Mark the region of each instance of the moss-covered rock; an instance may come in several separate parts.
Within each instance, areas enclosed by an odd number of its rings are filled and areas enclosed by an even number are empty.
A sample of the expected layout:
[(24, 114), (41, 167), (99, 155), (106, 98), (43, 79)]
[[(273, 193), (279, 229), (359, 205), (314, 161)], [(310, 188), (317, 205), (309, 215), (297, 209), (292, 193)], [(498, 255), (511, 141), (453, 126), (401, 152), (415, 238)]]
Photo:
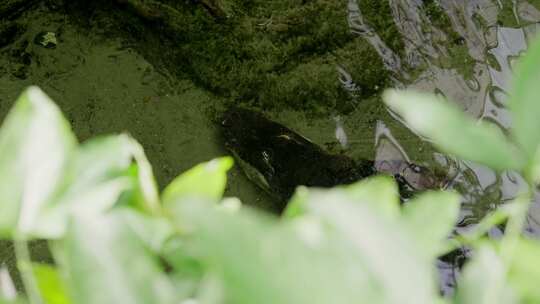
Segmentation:
[(497, 20), (500, 25), (507, 27), (519, 27), (519, 23), (514, 12), (514, 1), (510, 0), (501, 0), (502, 7), (501, 8), (497, 16)]
[(540, 10), (540, 0), (528, 0), (528, 2), (534, 6), (539, 10)]
[(373, 0), (358, 0), (358, 5), (365, 19), (365, 22), (374, 29), (384, 42), (395, 52), (400, 55), (403, 55), (404, 51), (404, 43), (401, 35), (393, 17), (389, 1)]
[[(257, 107), (302, 109), (316, 114), (329, 110), (347, 111), (355, 98), (370, 96), (388, 80), (378, 55), (366, 42), (351, 34), (348, 26), (346, 2), (326, 0), (305, 0), (247, 1), (243, 0), (213, 1), (217, 6), (226, 7), (226, 18), (217, 18), (203, 6), (183, 2), (163, 1), (145, 1), (144, 5), (160, 9), (151, 25), (164, 34), (163, 40), (171, 45), (165, 45), (167, 66), (176, 73), (189, 78), (199, 85), (231, 103), (242, 103)], [(337, 69), (338, 64), (346, 68), (360, 88), (361, 96), (353, 96), (341, 86)]]
[[(422, 9), (432, 26), (442, 31), (445, 35), (445, 40), (434, 41), (444, 46), (448, 51), (448, 56), (441, 56), (438, 61), (433, 62), (443, 68), (454, 68), (467, 79), (471, 78), (474, 73), (474, 60), (470, 55), (466, 44), (464, 38), (459, 35), (455, 30), (448, 15), (441, 6), (438, 1), (432, 0), (427, 0), (423, 2)], [(483, 21), (480, 16), (476, 16), (479, 22)]]

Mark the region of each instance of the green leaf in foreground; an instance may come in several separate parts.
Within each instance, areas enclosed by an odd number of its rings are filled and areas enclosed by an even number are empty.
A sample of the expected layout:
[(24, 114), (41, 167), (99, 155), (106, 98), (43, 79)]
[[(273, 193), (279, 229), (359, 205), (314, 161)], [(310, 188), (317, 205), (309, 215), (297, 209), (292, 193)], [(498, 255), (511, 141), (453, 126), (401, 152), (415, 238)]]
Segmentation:
[(506, 267), (500, 258), (493, 249), (486, 245), (479, 248), (470, 262), (465, 267), (463, 274), (460, 278), (458, 286), (457, 299), (459, 304), (495, 304), (499, 303), (504, 304), (517, 303), (513, 290), (508, 287), (506, 281)]
[(174, 179), (165, 189), (163, 193), (163, 200), (165, 204), (178, 199), (196, 197), (216, 201), (221, 198), (225, 189), (227, 176), (227, 171), (233, 166), (233, 161), (231, 157), (223, 157), (200, 164), (191, 169)]
[(538, 282), (540, 282), (540, 265), (539, 261), (540, 253), (540, 243), (536, 240), (521, 239), (519, 240), (515, 249), (513, 258), (509, 267), (508, 280), (511, 286), (520, 294), (522, 303), (540, 303), (540, 290), (538, 287)]
[(10, 300), (4, 299), (0, 297), (0, 304), (27, 304), (28, 302), (27, 300), (23, 298), (19, 298), (12, 300)]
[(281, 220), (254, 212), (247, 208), (243, 208), (234, 213), (219, 211), (208, 205), (189, 202), (175, 204), (173, 215), (178, 225), (189, 225), (193, 240), (204, 255), (205, 267), (220, 279), (226, 303), (295, 303), (299, 304), (348, 303), (434, 303), (438, 297), (432, 278), (432, 261), (424, 258), (424, 254), (414, 249), (412, 237), (398, 223), (371, 209), (369, 205), (356, 203), (343, 191), (323, 191), (311, 190), (306, 214)]
[(191, 238), (199, 252), (204, 252), (203, 261), (209, 276), (217, 278), (211, 289), (221, 291), (211, 298), (218, 297), (221, 303), (249, 304), (253, 303), (264, 304), (284, 303), (309, 304), (365, 302), (366, 303), (378, 303), (373, 286), (369, 284), (366, 266), (361, 263), (354, 263), (353, 270), (350, 263), (356, 261), (349, 253), (350, 248), (323, 234), (318, 242), (306, 241), (300, 238), (291, 225), (279, 225), (276, 219), (252, 211), (248, 208), (244, 208), (235, 213), (220, 211), (211, 208), (207, 205), (183, 201), (175, 206), (176, 220), (184, 225), (187, 221), (192, 228), (193, 234)]
[(524, 58), (519, 63), (516, 69), (516, 75), (513, 81), (513, 88), (509, 103), (509, 107), (512, 113), (512, 132), (514, 137), (528, 156), (529, 160), (532, 159), (537, 152), (540, 141), (540, 87), (539, 83), (540, 77), (540, 40), (536, 40), (534, 44), (529, 48)]
[(455, 106), (434, 95), (405, 91), (388, 90), (384, 95), (385, 103), (394, 111), (404, 118), (408, 125), (414, 130), (433, 141), (434, 145), (443, 151), (465, 159), (481, 163), (498, 170), (511, 169), (521, 169), (523, 165), (523, 160), (518, 153), (517, 149), (508, 141), (502, 131), (495, 124), (476, 122), (467, 116)]
[(397, 218), (400, 213), (400, 204), (398, 187), (395, 181), (392, 177), (381, 175), (365, 179), (357, 183), (350, 185), (344, 187), (351, 201), (369, 205), (372, 208), (380, 212), (380, 214), (388, 216), (390, 218)]
[(40, 294), (45, 304), (67, 304), (71, 303), (68, 297), (67, 289), (65, 287), (63, 281), (60, 276), (56, 268), (50, 265), (44, 264), (33, 264), (33, 271), (37, 281)]
[(146, 211), (157, 215), (161, 209), (157, 184), (152, 169), (151, 165), (147, 158), (143, 148), (135, 139), (129, 137), (129, 144), (132, 155), (137, 165), (137, 172), (138, 188), (140, 189), (144, 205), (142, 206)]
[(145, 245), (149, 249), (153, 252), (157, 253), (161, 252), (165, 243), (174, 233), (173, 227), (167, 219), (159, 217), (154, 217), (131, 210), (126, 208), (122, 213), (123, 219), (130, 228)]
[(69, 279), (69, 287), (71, 296), (80, 304), (90, 303), (112, 304), (123, 303), (177, 303), (176, 294), (172, 283), (161, 267), (157, 256), (153, 255), (145, 243), (131, 228), (126, 222), (125, 215), (122, 210), (115, 210), (103, 215), (93, 215), (77, 214), (70, 223), (64, 242), (64, 263)]
[(310, 205), (310, 214), (314, 215), (344, 236), (346, 240), (352, 244), (356, 255), (369, 267), (369, 271), (375, 284), (383, 288), (386, 303), (433, 303), (436, 298), (436, 289), (432, 277), (431, 259), (426, 259), (421, 247), (415, 246), (413, 235), (408, 232), (406, 228), (387, 218), (369, 206), (348, 199), (333, 191), (314, 195)]
[(17, 292), (14, 284), (8, 269), (5, 265), (1, 265), (0, 268), (0, 302), (1, 304), (2, 300), (7, 301), (15, 300), (17, 297)]
[(25, 235), (32, 231), (39, 213), (47, 201), (56, 190), (63, 177), (66, 164), (77, 144), (68, 124), (55, 104), (37, 87), (30, 87), (20, 96), (15, 105), (8, 115), (0, 131), (0, 234), (5, 235), (17, 231)]
[(310, 192), (308, 188), (304, 186), (300, 186), (296, 188), (294, 193), (283, 212), (283, 217), (289, 218), (293, 218), (299, 216), (301, 216), (305, 214), (307, 210), (307, 206), (309, 199)]
[(52, 203), (42, 210), (33, 235), (49, 238), (58, 238), (63, 236), (66, 227), (69, 214), (75, 210), (80, 213), (99, 213), (111, 208), (117, 201), (122, 192), (133, 186), (126, 173), (130, 166), (132, 159), (129, 138), (125, 135), (93, 138), (80, 146), (68, 166), (65, 181), (66, 185), (62, 192), (57, 195)]
[(443, 247), (443, 241), (448, 238), (456, 223), (460, 206), (460, 198), (458, 194), (449, 192), (427, 192), (410, 201), (405, 205), (402, 211), (402, 219), (405, 225), (410, 229), (416, 240), (422, 247), (424, 251), (435, 256), (441, 253)]
[[(398, 187), (394, 179), (388, 176), (379, 175), (365, 179), (350, 185), (335, 188), (329, 191), (340, 192), (351, 200), (361, 204), (365, 204), (376, 210), (381, 214), (390, 218), (398, 218), (400, 214), (399, 197)], [(301, 215), (307, 211), (311, 193), (310, 189), (303, 187), (298, 187), (294, 195), (288, 205), (284, 213), (284, 217), (292, 217)]]

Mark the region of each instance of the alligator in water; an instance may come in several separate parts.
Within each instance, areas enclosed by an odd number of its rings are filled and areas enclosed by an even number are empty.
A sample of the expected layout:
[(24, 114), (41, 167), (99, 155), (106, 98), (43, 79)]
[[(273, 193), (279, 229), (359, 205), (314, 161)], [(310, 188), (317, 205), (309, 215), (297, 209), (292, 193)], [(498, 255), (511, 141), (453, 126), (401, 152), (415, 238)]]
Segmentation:
[(442, 183), (441, 179), (426, 168), (403, 161), (386, 161), (382, 163), (364, 159), (356, 161), (346, 156), (331, 154), (301, 135), (278, 123), (268, 119), (258, 112), (242, 108), (235, 107), (225, 112), (221, 122), (222, 134), (225, 146), (233, 155), (249, 178), (281, 203), (280, 209), (284, 208), (287, 201), (291, 197), (297, 186), (302, 185), (314, 187), (330, 187), (342, 184), (349, 184), (377, 173), (381, 172), (392, 175), (396, 178), (402, 196), (407, 197), (414, 191), (439, 187)]

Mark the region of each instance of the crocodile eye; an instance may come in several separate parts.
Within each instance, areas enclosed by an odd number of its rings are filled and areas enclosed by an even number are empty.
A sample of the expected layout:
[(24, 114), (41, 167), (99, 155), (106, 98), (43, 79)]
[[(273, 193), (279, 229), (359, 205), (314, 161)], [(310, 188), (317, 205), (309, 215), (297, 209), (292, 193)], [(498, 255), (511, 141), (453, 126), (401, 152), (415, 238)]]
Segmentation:
[(410, 164), (409, 167), (410, 168), (416, 173), (420, 173), (422, 170), (422, 168), (420, 166), (412, 164)]
[(279, 138), (286, 140), (291, 140), (290, 136), (286, 135), (287, 134), (283, 134), (276, 137)]

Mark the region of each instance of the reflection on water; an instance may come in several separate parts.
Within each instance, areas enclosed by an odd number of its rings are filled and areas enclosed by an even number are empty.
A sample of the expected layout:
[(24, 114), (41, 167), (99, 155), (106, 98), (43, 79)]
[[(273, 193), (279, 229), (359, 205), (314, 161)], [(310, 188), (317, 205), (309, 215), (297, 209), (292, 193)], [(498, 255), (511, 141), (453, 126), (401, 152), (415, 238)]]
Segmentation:
[[(480, 119), (488, 120), (506, 129), (510, 128), (511, 120), (505, 107), (513, 66), (517, 58), (526, 50), (528, 41), (534, 36), (540, 26), (540, 12), (531, 4), (524, 2), (478, 0), (474, 1), (438, 1), (432, 5), (436, 5), (447, 15), (451, 29), (437, 27), (440, 22), (431, 21), (427, 15), (426, 6), (429, 1), (395, 0), (388, 1), (391, 8), (392, 16), (404, 42), (405, 49), (401, 58), (396, 51), (390, 49), (374, 28), (366, 22), (357, 0), (350, 0), (348, 4), (350, 30), (371, 43), (383, 59), (387, 68), (395, 74), (395, 86), (442, 94), (458, 104), (469, 114)], [(463, 192), (466, 209), (464, 216), (467, 222), (472, 222), (497, 205), (514, 197), (522, 184), (522, 179), (512, 172), (498, 175), (490, 169), (469, 162), (444, 160), (440, 164), (457, 173), (453, 178), (453, 187)], [(519, 27), (511, 28), (500, 25), (500, 15), (508, 10), (507, 5), (512, 5), (511, 11), (515, 13), (515, 23)], [(458, 44), (466, 47), (467, 52), (461, 54), (461, 58), (451, 60), (454, 65), (448, 66), (443, 59), (453, 54), (451, 50)], [(402, 151), (396, 155), (380, 144), (377, 149), (378, 157), (406, 157)], [(400, 146), (389, 134), (389, 130), (385, 129), (382, 135), (391, 139), (395, 146)], [(459, 41), (449, 41), (452, 35), (459, 35)], [(470, 66), (469, 73), (460, 65), (465, 63)]]
[[(383, 60), (387, 69), (393, 73), (395, 87), (408, 88), (441, 94), (456, 103), (471, 116), (494, 123), (506, 130), (511, 127), (511, 119), (506, 108), (512, 73), (516, 60), (527, 48), (528, 43), (540, 30), (540, 10), (528, 1), (478, 0), (446, 0), (432, 1), (410, 0), (388, 0), (392, 17), (403, 42), (404, 50), (392, 50), (379, 32), (362, 11), (362, 0), (348, 0), (348, 18), (351, 31), (372, 45)], [(513, 171), (499, 174), (488, 168), (474, 163), (452, 159), (439, 154), (432, 157), (448, 171), (452, 181), (449, 186), (463, 194), (463, 210), (459, 226), (467, 226), (475, 223), (487, 213), (501, 204), (512, 200), (525, 186), (523, 178)], [(377, 158), (384, 159), (407, 158), (406, 154), (387, 128), (381, 123), (376, 134)], [(526, 232), (540, 237), (540, 195), (536, 194), (536, 200), (531, 207)], [(454, 267), (441, 261), (439, 267), (443, 280), (443, 291), (451, 292)], [(432, 18), (434, 9), (441, 13), (437, 18)], [(490, 233), (494, 236), (500, 235), (500, 231), (495, 229)], [(354, 87), (354, 83), (347, 82), (347, 87)]]

